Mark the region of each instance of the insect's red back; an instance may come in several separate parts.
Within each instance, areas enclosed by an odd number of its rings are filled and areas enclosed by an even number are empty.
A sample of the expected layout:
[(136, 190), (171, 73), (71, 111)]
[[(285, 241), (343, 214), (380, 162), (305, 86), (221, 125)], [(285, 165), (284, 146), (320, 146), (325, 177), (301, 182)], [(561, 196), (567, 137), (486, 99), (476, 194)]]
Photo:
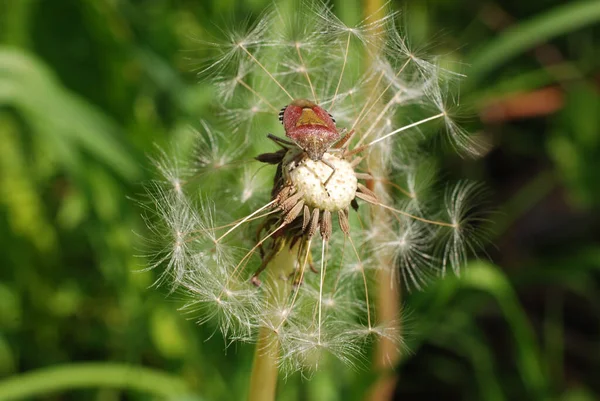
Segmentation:
[(334, 143), (340, 139), (340, 135), (335, 125), (335, 122), (328, 112), (311, 101), (303, 99), (296, 99), (284, 109), (280, 115), (285, 131), (286, 135), (301, 147), (308, 155), (312, 160), (321, 160), (323, 155)]

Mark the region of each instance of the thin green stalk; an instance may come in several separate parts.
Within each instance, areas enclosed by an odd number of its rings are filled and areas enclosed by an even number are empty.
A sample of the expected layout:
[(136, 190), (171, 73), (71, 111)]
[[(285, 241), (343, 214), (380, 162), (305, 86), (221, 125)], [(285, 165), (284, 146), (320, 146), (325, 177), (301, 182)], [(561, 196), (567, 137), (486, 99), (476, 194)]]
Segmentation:
[(272, 332), (267, 328), (261, 328), (259, 335), (258, 342), (256, 346), (250, 384), (249, 401), (270, 401), (275, 400), (278, 376), (277, 356), (279, 351), (279, 344)]
[[(279, 341), (271, 328), (263, 327), (260, 331), (256, 346), (251, 376), (248, 401), (274, 401), (276, 397), (278, 374)], [(289, 282), (276, 282), (282, 277), (286, 277), (293, 272), (297, 258), (297, 246), (291, 249), (285, 245), (273, 258), (266, 268), (267, 277), (262, 286), (270, 292), (271, 302), (282, 303), (289, 297), (291, 285)], [(280, 317), (274, 317), (275, 326), (280, 323)]]
[(0, 381), (0, 400), (4, 401), (25, 399), (36, 396), (47, 395), (54, 392), (68, 391), (86, 388), (117, 388), (137, 391), (151, 394), (158, 397), (169, 399), (190, 393), (187, 383), (178, 377), (155, 370), (137, 366), (123, 364), (98, 362), (99, 363), (78, 363), (49, 367), (11, 377)]

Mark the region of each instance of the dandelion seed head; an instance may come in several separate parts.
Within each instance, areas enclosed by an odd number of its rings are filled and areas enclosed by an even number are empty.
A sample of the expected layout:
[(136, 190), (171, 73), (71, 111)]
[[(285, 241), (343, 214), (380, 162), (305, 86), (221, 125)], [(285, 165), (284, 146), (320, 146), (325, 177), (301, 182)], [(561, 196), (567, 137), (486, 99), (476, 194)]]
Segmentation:
[[(331, 154), (325, 154), (323, 159), (335, 167), (336, 171), (331, 180), (325, 186), (324, 184), (332, 173), (332, 168), (321, 161), (305, 160), (303, 164), (292, 169), (292, 171), (288, 172), (290, 180), (294, 184), (298, 191), (303, 193), (303, 199), (306, 204), (313, 207), (334, 212), (348, 208), (355, 195), (357, 188), (357, 180), (352, 167), (348, 161), (339, 158)], [(284, 169), (298, 157), (298, 151), (292, 151), (287, 154), (283, 161)]]
[[(198, 70), (198, 76), (215, 84), (214, 120), (196, 122), (194, 149), (186, 149), (182, 157), (171, 159), (163, 151), (152, 160), (160, 176), (148, 193), (153, 209), (147, 219), (156, 246), (151, 255), (149, 268), (163, 268), (159, 281), (183, 292), (189, 300), (182, 310), (221, 333), (227, 341), (256, 341), (258, 331), (267, 330), (283, 373), (315, 370), (333, 356), (352, 366), (361, 365), (366, 347), (382, 338), (403, 346), (396, 322), (378, 318), (373, 283), (383, 273), (391, 272), (392, 284), (422, 291), (430, 281), (450, 270), (458, 273), (470, 255), (484, 244), (479, 234), (486, 218), (476, 205), (480, 187), (463, 183), (448, 187), (445, 196), (437, 194), (439, 169), (432, 161), (427, 141), (442, 124), (448, 141), (457, 151), (476, 154), (476, 140), (457, 123), (452, 86), (461, 76), (439, 66), (438, 59), (412, 47), (397, 25), (395, 14), (383, 9), (384, 18), (368, 17), (354, 25), (346, 25), (334, 13), (329, 3), (307, 0), (292, 16), (276, 5), (257, 18), (221, 32), (221, 38), (201, 43), (214, 53)], [(310, 125), (314, 144), (305, 137), (291, 135), (292, 128)], [(295, 118), (284, 112), (292, 103), (301, 110)], [(368, 68), (362, 61), (366, 56), (373, 61)]]

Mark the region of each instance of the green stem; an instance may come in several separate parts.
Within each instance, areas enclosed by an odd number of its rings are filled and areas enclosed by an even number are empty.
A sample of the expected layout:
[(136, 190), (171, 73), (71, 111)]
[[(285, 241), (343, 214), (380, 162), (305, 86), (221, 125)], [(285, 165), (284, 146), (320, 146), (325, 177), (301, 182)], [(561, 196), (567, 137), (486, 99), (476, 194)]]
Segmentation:
[(277, 357), (279, 350), (279, 344), (269, 328), (261, 328), (257, 345), (256, 346), (250, 385), (249, 401), (270, 401), (275, 400), (278, 375)]
[[(379, 252), (376, 258), (376, 262), (379, 266), (376, 282), (377, 287), (376, 304), (378, 323), (388, 324), (399, 321), (401, 314), (400, 303), (401, 297), (399, 280), (395, 282), (397, 276), (392, 274), (393, 264), (393, 257), (387, 252)], [(382, 337), (376, 343), (373, 362), (373, 371), (377, 373), (377, 380), (371, 387), (367, 399), (375, 401), (386, 401), (392, 398), (396, 382), (396, 376), (390, 373), (401, 357), (400, 351), (392, 340)], [(390, 225), (389, 214), (380, 208), (371, 208), (371, 221), (376, 233), (386, 233), (391, 229)], [(372, 149), (368, 158), (369, 170), (378, 177), (385, 180), (387, 172), (380, 153), (377, 149)], [(385, 3), (383, 0), (364, 0), (364, 16), (372, 15), (376, 18), (383, 18), (383, 7)], [(379, 234), (370, 239), (375, 248), (387, 240), (384, 234)], [(386, 189), (380, 187), (372, 189), (383, 199), (387, 198)], [(398, 323), (393, 323), (400, 332), (401, 328)], [(385, 40), (380, 36), (377, 40)], [(364, 66), (369, 69), (371, 65)], [(372, 63), (370, 57), (368, 63)], [(382, 36), (384, 31), (379, 32)]]
[(183, 395), (189, 393), (188, 386), (182, 379), (162, 372), (142, 367), (115, 363), (77, 363), (45, 368), (11, 377), (0, 382), (0, 400), (5, 401), (23, 399), (55, 392), (86, 388), (100, 387), (119, 388), (149, 393), (164, 398), (172, 398), (177, 395)]
[[(274, 401), (276, 397), (278, 374), (279, 341), (270, 328), (263, 327), (260, 331), (256, 348), (250, 382), (248, 401)], [(273, 258), (266, 268), (267, 277), (262, 286), (267, 289), (274, 304), (280, 304), (288, 298), (291, 286), (290, 282), (278, 282), (281, 277), (287, 277), (293, 272), (297, 257), (298, 246), (290, 249), (285, 243), (282, 248)], [(280, 323), (279, 317), (274, 317), (275, 326)]]

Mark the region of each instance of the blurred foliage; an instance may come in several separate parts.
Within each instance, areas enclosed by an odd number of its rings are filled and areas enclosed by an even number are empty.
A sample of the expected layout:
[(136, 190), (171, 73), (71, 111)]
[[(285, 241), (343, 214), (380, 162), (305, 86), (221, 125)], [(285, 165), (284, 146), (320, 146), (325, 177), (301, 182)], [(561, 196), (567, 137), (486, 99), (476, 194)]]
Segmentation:
[[(36, 378), (22, 373), (83, 361), (107, 362), (116, 377), (122, 365), (149, 368), (165, 380), (155, 380), (155, 387), (178, 383), (195, 395), (177, 399), (244, 400), (253, 350), (246, 346), (226, 349), (222, 339), (176, 311), (184, 300), (150, 288), (157, 273), (143, 270), (143, 244), (136, 234), (145, 232), (139, 205), (129, 199), (139, 197), (142, 182), (153, 178), (146, 155), (155, 153), (154, 145), (178, 147), (190, 142), (188, 126), (201, 119), (217, 119), (209, 85), (198, 83), (193, 71), (205, 55), (194, 40), (207, 38), (221, 26), (259, 14), (269, 0), (232, 1), (138, 0), (84, 1), (3, 0), (0, 4), (0, 234), (0, 378), (0, 399), (10, 385), (25, 388)], [(496, 238), (488, 251), (490, 262), (475, 262), (463, 277), (443, 280), (421, 293), (405, 294), (407, 350), (398, 371), (398, 399), (493, 400), (591, 400), (600, 398), (600, 218), (600, 99), (599, 2), (492, 2), (432, 0), (427, 2), (393, 3), (403, 14), (412, 42), (430, 44), (451, 63), (464, 62), (463, 72), (474, 77), (462, 89), (463, 105), (472, 107), (474, 118), (469, 124), (489, 143), (489, 152), (480, 160), (442, 159), (450, 176), (482, 180), (493, 188), (499, 211), (495, 216)], [(362, 400), (373, 379), (372, 372), (341, 369), (333, 361), (308, 381), (294, 375), (280, 385), (280, 400)], [(166, 394), (134, 384), (145, 376), (131, 373), (131, 385), (58, 391), (42, 398), (50, 400), (144, 400)], [(342, 19), (351, 22), (360, 19), (361, 2), (336, 0), (334, 4)], [(555, 108), (543, 111), (525, 95), (549, 88), (555, 91)], [(76, 375), (48, 370), (47, 383)], [(279, 2), (293, 9), (293, 0)]]

